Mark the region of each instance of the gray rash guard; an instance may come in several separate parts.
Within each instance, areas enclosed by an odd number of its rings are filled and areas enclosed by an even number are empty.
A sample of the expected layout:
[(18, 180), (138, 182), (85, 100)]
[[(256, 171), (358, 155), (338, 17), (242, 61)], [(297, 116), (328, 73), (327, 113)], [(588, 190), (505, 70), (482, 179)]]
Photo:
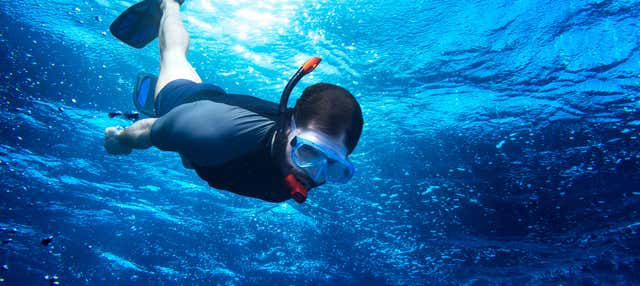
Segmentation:
[(151, 128), (151, 140), (153, 145), (162, 150), (179, 152), (191, 162), (198, 175), (212, 187), (245, 196), (257, 198), (270, 202), (282, 202), (291, 198), (290, 189), (285, 183), (281, 168), (273, 159), (270, 152), (270, 143), (280, 116), (277, 104), (248, 95), (226, 94), (220, 87), (210, 84), (201, 84), (186, 80), (175, 80), (164, 87), (154, 102), (154, 109), (158, 118)]
[[(151, 143), (161, 150), (178, 152), (197, 165), (202, 166), (217, 166), (264, 147), (263, 142), (269, 131), (275, 124), (273, 117), (269, 118), (263, 110), (277, 110), (277, 104), (242, 95), (227, 94), (217, 86), (205, 84), (196, 84), (192, 82), (183, 80), (177, 80), (166, 86), (157, 97), (159, 102), (156, 108), (160, 116), (151, 129)], [(234, 101), (257, 101), (260, 108), (251, 110), (232, 105)], [(200, 98), (209, 98), (204, 100), (196, 100)]]
[(194, 163), (201, 166), (217, 166), (250, 152), (255, 151), (263, 147), (262, 143), (269, 130), (274, 126), (275, 122), (256, 113), (234, 106), (207, 100), (201, 100), (179, 105), (157, 120), (153, 125), (151, 131), (151, 140), (154, 146), (162, 150), (178, 152)]

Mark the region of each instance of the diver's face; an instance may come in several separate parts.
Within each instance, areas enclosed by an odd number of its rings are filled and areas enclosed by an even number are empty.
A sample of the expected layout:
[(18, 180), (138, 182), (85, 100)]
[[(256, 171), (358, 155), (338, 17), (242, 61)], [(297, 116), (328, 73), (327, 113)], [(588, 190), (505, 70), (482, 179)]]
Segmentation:
[[(293, 161), (291, 157), (291, 153), (293, 147), (291, 143), (294, 137), (290, 128), (289, 130), (289, 134), (286, 146), (285, 159), (288, 165), (292, 167), (295, 177), (303, 184), (309, 188), (320, 186), (326, 183), (326, 181), (319, 182), (315, 182), (307, 173), (296, 165)], [(339, 136), (328, 136), (334, 141), (336, 145), (342, 148), (347, 149), (344, 142), (346, 137), (346, 132), (342, 131)], [(313, 122), (307, 127), (301, 129), (311, 130), (315, 130)]]

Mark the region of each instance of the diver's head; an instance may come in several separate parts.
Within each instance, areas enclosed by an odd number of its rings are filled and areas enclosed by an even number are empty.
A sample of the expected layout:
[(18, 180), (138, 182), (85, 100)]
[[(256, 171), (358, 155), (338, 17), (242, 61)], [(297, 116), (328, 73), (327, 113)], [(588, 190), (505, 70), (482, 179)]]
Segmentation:
[(360, 138), (363, 126), (363, 119), (360, 106), (353, 95), (345, 89), (336, 85), (325, 83), (319, 83), (308, 87), (304, 90), (302, 96), (298, 99), (294, 108), (294, 116), (296, 126), (304, 128), (312, 128), (337, 139), (342, 138), (340, 143), (344, 144), (347, 149), (347, 154), (351, 154), (355, 148)]
[(355, 170), (347, 156), (352, 153), (358, 143), (363, 127), (363, 121), (361, 109), (354, 96), (347, 90), (336, 85), (324, 83), (319, 83), (306, 88), (296, 103), (289, 124), (285, 154), (285, 159), (288, 165), (292, 167), (294, 176), (308, 188), (317, 187), (327, 182), (346, 183), (353, 175)]

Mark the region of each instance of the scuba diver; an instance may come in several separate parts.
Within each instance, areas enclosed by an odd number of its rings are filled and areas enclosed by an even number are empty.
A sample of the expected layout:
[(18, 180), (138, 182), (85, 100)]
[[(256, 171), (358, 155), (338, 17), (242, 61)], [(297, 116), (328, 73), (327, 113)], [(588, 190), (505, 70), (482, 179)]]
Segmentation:
[(133, 149), (146, 149), (154, 146), (160, 150), (178, 152), (185, 168), (192, 169), (212, 187), (271, 202), (282, 202), (292, 198), (299, 203), (305, 202), (309, 190), (329, 182), (346, 183), (354, 176), (355, 168), (348, 158), (358, 143), (363, 127), (362, 111), (354, 96), (341, 86), (325, 83), (314, 84), (305, 89), (293, 108), (287, 108), (287, 101), (295, 84), (318, 65), (320, 58), (312, 58), (303, 65), (288, 83), (278, 104), (247, 95), (229, 94), (216, 85), (204, 83), (186, 58), (189, 42), (189, 36), (183, 25), (179, 9), (184, 0), (145, 0), (130, 7), (111, 24), (110, 31), (119, 39), (133, 47), (141, 48), (158, 37), (161, 57), (159, 76), (144, 74), (139, 77), (134, 93), (134, 103), (138, 110), (149, 117), (137, 121), (125, 128), (117, 126), (105, 128), (104, 147), (109, 154), (130, 154)]

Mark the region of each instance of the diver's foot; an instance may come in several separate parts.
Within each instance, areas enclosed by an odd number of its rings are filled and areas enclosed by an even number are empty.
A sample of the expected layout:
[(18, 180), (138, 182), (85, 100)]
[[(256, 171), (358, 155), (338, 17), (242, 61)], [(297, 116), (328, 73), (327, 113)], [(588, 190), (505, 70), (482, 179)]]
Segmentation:
[(116, 155), (124, 155), (132, 153), (132, 148), (122, 144), (119, 141), (119, 137), (124, 128), (117, 126), (119, 127), (109, 127), (105, 129), (105, 139), (104, 146), (106, 150), (109, 154)]

